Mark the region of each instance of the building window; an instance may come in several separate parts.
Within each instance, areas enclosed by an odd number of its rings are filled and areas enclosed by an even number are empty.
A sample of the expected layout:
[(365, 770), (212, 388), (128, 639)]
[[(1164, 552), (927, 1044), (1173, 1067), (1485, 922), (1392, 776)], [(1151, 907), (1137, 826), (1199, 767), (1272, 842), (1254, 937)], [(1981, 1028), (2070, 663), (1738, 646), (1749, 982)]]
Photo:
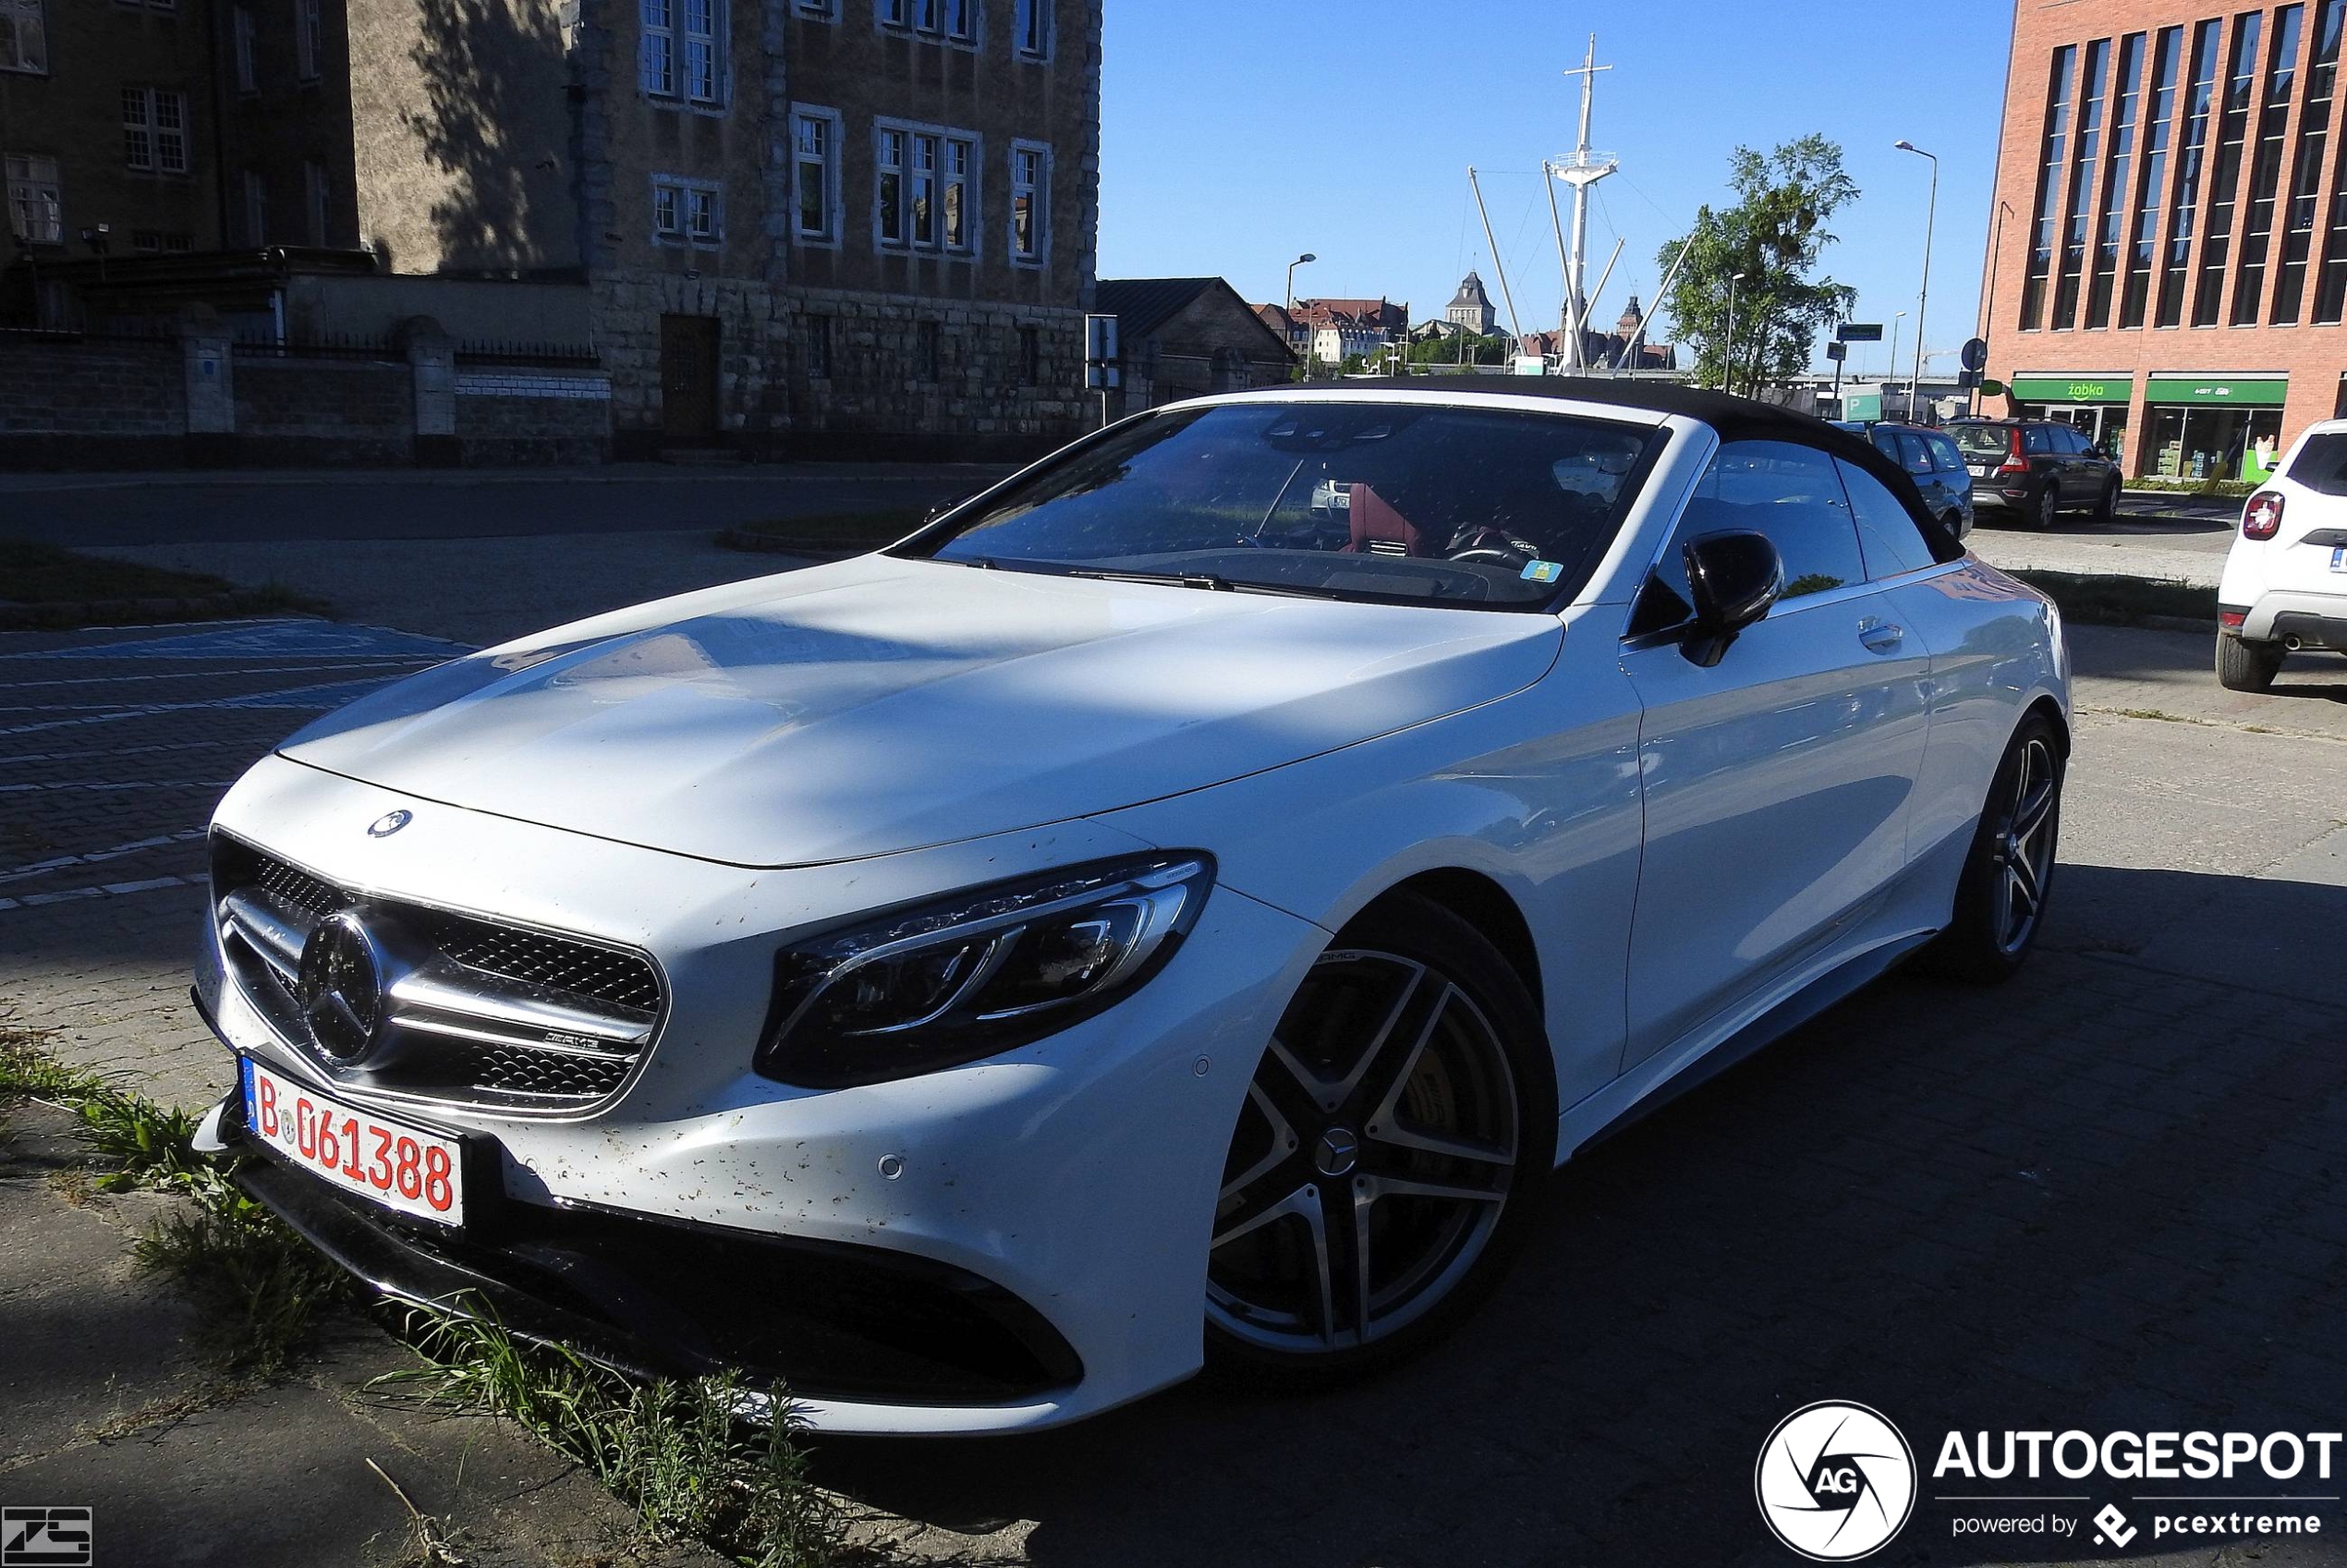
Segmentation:
[(2264, 18), (2262, 12), (2248, 12), (2235, 18), (2231, 59), (2219, 115), (2216, 153), (2211, 172), (2199, 273), (2195, 286), (2191, 321), (2194, 327), (2216, 326), (2231, 252), (2234, 213), (2256, 79), (2256, 66)]
[(2220, 22), (2212, 19), (2200, 22), (2195, 29), (2191, 85), (2186, 103), (2183, 140), (2177, 167), (2176, 195), (2155, 322), (2161, 328), (2180, 324), (2206, 167), (2207, 146), (2215, 103)]
[(1049, 254), (1049, 177), (1051, 162), (1050, 150), (1040, 144), (1015, 142), (1011, 153), (1011, 214), (1010, 258), (1015, 264), (1041, 265)]
[(2091, 218), (2091, 197), (2100, 151), (2106, 69), (2110, 41), (2099, 39), (2088, 44), (2081, 84), (2062, 233), (2061, 266), (2055, 287), (2049, 326), (2066, 330), (2073, 325)]
[(2293, 4), (2276, 11), (2273, 46), (2269, 54), (2263, 101), (2258, 113), (2254, 151), (2250, 154), (2248, 197), (2229, 321), (2233, 325), (2253, 325), (2258, 319), (2286, 150), (2286, 133), (2296, 86), (2297, 57), (2304, 7)]
[(132, 87), (122, 90), (126, 166), (135, 171), (183, 175), (188, 171), (186, 101), (185, 93), (159, 89)]
[(2146, 33), (2135, 33), (2122, 40), (2098, 208), (2099, 225), (2082, 325), (2092, 330), (2106, 326), (2118, 272), (2134, 149)]
[(314, 81), (320, 77), (319, 50), (321, 21), (320, 0), (296, 0), (295, 12), (296, 29), (297, 75), (301, 81)]
[(917, 379), (930, 383), (942, 381), (942, 330), (936, 321), (922, 321), (917, 324)]
[(135, 230), (132, 237), (133, 250), (140, 254), (188, 254), (193, 251), (193, 236), (188, 233), (148, 230)]
[(811, 315), (802, 319), (803, 354), (807, 375), (811, 379), (827, 380), (832, 376), (833, 319), (824, 315)]
[(245, 94), (258, 91), (255, 20), (249, 9), (240, 6), (233, 9), (234, 55), (237, 90)]
[(43, 0), (0, 0), (0, 69), (41, 74), (47, 72)]
[(876, 128), (875, 237), (880, 246), (939, 251), (965, 256), (974, 249), (971, 180), (977, 163), (977, 140), (968, 134), (882, 124)]
[(967, 44), (976, 43), (979, 0), (876, 0), (876, 17), (880, 27)]
[(2034, 330), (2040, 326), (2045, 288), (2051, 273), (2057, 237), (2062, 173), (2066, 164), (2072, 78), (2077, 56), (2076, 45), (2065, 45), (2054, 50), (2049, 75), (2048, 105), (2027, 261), (2018, 322), (2022, 330)]
[(303, 164), (305, 213), (307, 224), (307, 241), (310, 246), (322, 248), (328, 244), (329, 217), (329, 185), (325, 168), (313, 162), (307, 162)]
[(704, 248), (716, 246), (723, 239), (723, 213), (721, 190), (715, 184), (669, 176), (655, 176), (652, 184), (653, 239), (658, 243)]
[(1019, 327), (1020, 353), (1020, 377), (1022, 385), (1031, 387), (1040, 385), (1041, 381), (1041, 345), (1040, 329), (1031, 325)]
[(721, 0), (640, 0), (641, 44), (638, 84), (648, 95), (682, 98), (690, 103), (714, 105), (724, 100), (724, 7)]
[(795, 0), (795, 8), (797, 14), (806, 18), (828, 21), (836, 21), (839, 16), (838, 0)]
[(796, 236), (802, 243), (836, 244), (839, 237), (839, 115), (827, 109), (795, 108), (792, 116), (793, 128)]
[[(2159, 223), (2167, 178), (2182, 29), (2174, 26), (2159, 31), (2155, 46), (2150, 96), (2144, 118), (2144, 144), (2133, 239), (2120, 306), (2119, 325), (2122, 328), (2140, 328), (2144, 323), (2150, 278), (2157, 254)], [(2347, 4), (2347, 0), (2331, 0), (2335, 4)]]
[(48, 155), (7, 154), (5, 160), (6, 192), (10, 233), (27, 244), (63, 244), (62, 210), (57, 160)]
[(2320, 0), (2308, 71), (2307, 99), (2303, 112), (2270, 320), (2277, 325), (2298, 322), (2318, 208), (2317, 191), (2323, 173), (2341, 38), (2342, 15), (2347, 13), (2347, 0)]
[(1016, 0), (1015, 18), (1015, 43), (1016, 54), (1023, 58), (1038, 61), (1048, 60), (1052, 51), (1053, 27), (1051, 0)]
[(242, 176), (242, 213), (245, 242), (249, 248), (260, 249), (267, 245), (267, 195), (265, 180), (258, 171), (245, 170)]

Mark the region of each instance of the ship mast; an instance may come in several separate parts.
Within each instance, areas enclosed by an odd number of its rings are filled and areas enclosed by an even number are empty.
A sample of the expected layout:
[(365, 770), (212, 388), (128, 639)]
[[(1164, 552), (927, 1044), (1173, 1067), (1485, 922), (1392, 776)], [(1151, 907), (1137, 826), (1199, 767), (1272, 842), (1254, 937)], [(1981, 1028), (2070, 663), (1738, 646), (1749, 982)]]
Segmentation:
[(1594, 152), (1590, 145), (1595, 75), (1613, 67), (1595, 63), (1595, 33), (1590, 34), (1584, 67), (1567, 69), (1563, 75), (1581, 77), (1581, 97), (1577, 147), (1569, 160), (1554, 160), (1546, 164), (1552, 176), (1569, 184), (1575, 192), (1570, 256), (1565, 259), (1565, 366), (1573, 371), (1587, 369), (1584, 312), (1587, 303), (1585, 293), (1588, 188), (1617, 170), (1617, 160), (1611, 154)]

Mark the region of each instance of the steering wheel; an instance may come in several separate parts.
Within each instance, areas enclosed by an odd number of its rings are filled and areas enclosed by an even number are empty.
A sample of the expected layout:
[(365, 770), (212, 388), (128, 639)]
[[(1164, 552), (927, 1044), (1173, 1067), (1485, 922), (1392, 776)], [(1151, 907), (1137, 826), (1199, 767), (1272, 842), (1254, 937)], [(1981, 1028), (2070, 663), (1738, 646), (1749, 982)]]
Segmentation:
[(1513, 569), (1521, 569), (1534, 558), (1529, 553), (1509, 546), (1479, 545), (1457, 552), (1446, 557), (1451, 562), (1456, 564), (1487, 561)]

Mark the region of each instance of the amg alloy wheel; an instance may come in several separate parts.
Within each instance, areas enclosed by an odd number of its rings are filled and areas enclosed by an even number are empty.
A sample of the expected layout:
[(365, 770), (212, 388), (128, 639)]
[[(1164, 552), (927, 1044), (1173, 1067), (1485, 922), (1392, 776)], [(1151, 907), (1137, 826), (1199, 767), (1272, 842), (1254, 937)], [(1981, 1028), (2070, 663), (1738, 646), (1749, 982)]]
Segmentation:
[(1939, 968), (1958, 978), (1984, 981), (2002, 980), (2017, 971), (2037, 937), (2055, 866), (2064, 762), (2057, 730), (2041, 713), (2025, 720), (2011, 742), (1994, 777), (1959, 886), (1950, 925), (1933, 944), (1932, 954)]
[(1284, 1014), (1254, 1078), (1227, 1158), (1210, 1245), (1207, 1312), (1212, 1339), (1224, 1357), (1305, 1372), (1336, 1371), (1399, 1353), (1429, 1337), (1502, 1270), (1520, 1216), (1552, 1160), (1555, 1111), (1543, 1064), (1526, 1060), (1539, 1034), (1528, 996), (1494, 949), (1441, 906), (1403, 898), (1368, 930), (1357, 927), (1318, 960)]

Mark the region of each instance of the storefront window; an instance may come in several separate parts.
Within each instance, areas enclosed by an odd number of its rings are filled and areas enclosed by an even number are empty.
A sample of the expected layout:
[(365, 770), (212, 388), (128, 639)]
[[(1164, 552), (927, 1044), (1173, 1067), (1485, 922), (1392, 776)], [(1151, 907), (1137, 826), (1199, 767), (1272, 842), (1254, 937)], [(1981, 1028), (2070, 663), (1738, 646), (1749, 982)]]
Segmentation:
[(2280, 453), (2281, 409), (2274, 407), (2249, 407), (2156, 405), (2147, 409), (2154, 461), (2149, 471), (2161, 477), (2194, 480), (2246, 479), (2256, 482), (2268, 476)]

